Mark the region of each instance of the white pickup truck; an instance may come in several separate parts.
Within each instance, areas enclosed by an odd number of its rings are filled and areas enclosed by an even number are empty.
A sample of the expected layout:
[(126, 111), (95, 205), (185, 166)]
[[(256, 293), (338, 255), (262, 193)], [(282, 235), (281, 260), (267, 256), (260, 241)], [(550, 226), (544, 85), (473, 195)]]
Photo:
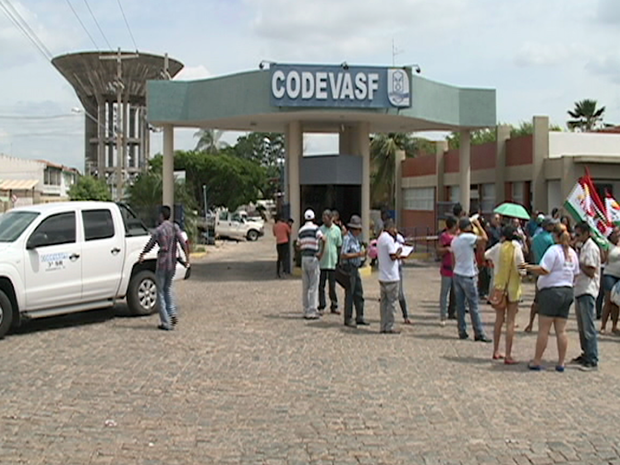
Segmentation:
[(215, 235), (218, 237), (224, 237), (237, 240), (246, 239), (250, 241), (256, 241), (259, 237), (264, 235), (264, 222), (260, 222), (247, 219), (247, 212), (245, 218), (241, 212), (230, 212), (224, 209), (221, 209), (216, 212), (215, 223)]
[[(19, 325), (24, 319), (45, 317), (113, 306), (120, 299), (126, 298), (131, 314), (150, 314), (157, 310), (158, 302), (155, 274), (156, 249), (147, 255), (143, 263), (139, 263), (139, 256), (150, 237), (148, 230), (126, 205), (107, 202), (66, 202), (46, 204), (14, 209), (0, 217), (0, 339), (13, 326)], [(185, 278), (187, 270), (178, 263), (175, 279)]]

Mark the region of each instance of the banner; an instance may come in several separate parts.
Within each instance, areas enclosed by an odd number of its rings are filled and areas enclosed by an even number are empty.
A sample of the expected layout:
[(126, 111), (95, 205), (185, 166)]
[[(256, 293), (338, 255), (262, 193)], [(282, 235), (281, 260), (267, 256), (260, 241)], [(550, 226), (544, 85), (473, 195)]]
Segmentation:
[(607, 239), (612, 230), (612, 225), (608, 218), (605, 206), (599, 197), (588, 173), (584, 177), (580, 178), (568, 197), (565, 203), (565, 207), (570, 213), (575, 221), (585, 221), (590, 225), (593, 235), (593, 239), (604, 249), (609, 249), (609, 242)]
[(620, 205), (613, 197), (609, 192), (607, 192), (605, 202), (607, 215), (609, 222), (615, 225), (620, 225)]

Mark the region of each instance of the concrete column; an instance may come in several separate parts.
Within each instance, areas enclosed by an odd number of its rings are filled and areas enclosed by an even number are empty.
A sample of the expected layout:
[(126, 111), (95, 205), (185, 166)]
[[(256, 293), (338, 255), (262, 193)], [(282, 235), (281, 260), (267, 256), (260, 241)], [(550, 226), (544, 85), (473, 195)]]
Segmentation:
[(290, 205), (290, 216), (295, 220), (292, 229), (292, 233), (296, 238), (301, 222), (303, 221), (301, 209), (300, 188), (300, 162), (303, 155), (303, 133), (300, 121), (293, 121), (288, 126), (286, 136), (287, 147), (288, 185), (288, 201)]
[(510, 139), (511, 131), (511, 127), (508, 125), (499, 125), (496, 129), (496, 137), (497, 141), (496, 154), (496, 166), (495, 189), (495, 204), (503, 203), (506, 199), (506, 159), (506, 142)]
[(460, 159), (459, 172), (460, 190), (460, 202), (465, 212), (470, 213), (470, 197), (471, 175), (471, 135), (469, 130), (460, 130), (460, 147), (459, 151)]
[(344, 125), (339, 133), (339, 154), (350, 155), (356, 155), (357, 153), (354, 148), (355, 144), (355, 140), (356, 128), (346, 125)]
[(174, 213), (174, 130), (174, 126), (170, 125), (164, 125), (163, 130), (163, 204), (170, 206)]
[[(561, 159), (562, 162), (561, 167), (562, 171), (560, 183), (561, 183), (561, 190), (562, 200), (566, 199), (570, 195), (571, 191), (575, 185), (576, 180), (578, 179), (577, 168), (573, 158), (569, 156), (563, 156)], [(547, 199), (547, 208), (541, 211), (549, 212), (553, 207), (561, 207), (561, 204), (553, 206), (548, 205), (548, 198)], [(546, 197), (548, 197), (548, 188), (545, 185)]]
[(435, 142), (436, 156), (436, 201), (439, 202), (447, 201), (446, 197), (445, 186), (445, 160), (444, 156), (449, 147), (448, 146), (448, 142), (445, 140)]
[(362, 219), (362, 228), (363, 240), (367, 242), (370, 240), (370, 137), (370, 127), (369, 123), (358, 123), (356, 133), (356, 140), (354, 147), (357, 153), (362, 156), (363, 160), (362, 171), (362, 184), (361, 207), (360, 215)]
[(397, 150), (395, 154), (394, 192), (395, 206), (395, 222), (397, 227), (401, 227), (403, 202), (402, 201), (403, 198), (402, 193), (402, 164), (406, 157), (405, 151), (401, 150)]
[(533, 152), (532, 175), (532, 191), (533, 195), (532, 204), (534, 210), (549, 211), (547, 186), (544, 171), (545, 159), (548, 158), (549, 150), (549, 118), (545, 116), (535, 116), (533, 119)]
[(106, 137), (105, 116), (105, 103), (106, 102), (102, 101), (98, 103), (98, 114), (97, 114), (99, 123), (98, 127), (97, 160), (97, 178), (105, 180), (105, 153), (104, 138)]

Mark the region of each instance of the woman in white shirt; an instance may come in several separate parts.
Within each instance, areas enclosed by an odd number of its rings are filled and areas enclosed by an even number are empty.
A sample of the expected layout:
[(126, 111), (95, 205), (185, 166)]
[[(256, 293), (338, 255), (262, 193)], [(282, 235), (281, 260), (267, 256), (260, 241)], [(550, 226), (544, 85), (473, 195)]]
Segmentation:
[(565, 368), (565, 360), (568, 342), (566, 332), (566, 326), (570, 308), (574, 300), (573, 285), (575, 276), (579, 273), (579, 262), (576, 252), (570, 247), (571, 237), (564, 224), (558, 224), (553, 231), (553, 235), (556, 245), (550, 247), (545, 253), (539, 265), (523, 265), (524, 269), (540, 276), (537, 283), (539, 291), (538, 297), (539, 311), (539, 329), (534, 359), (527, 365), (529, 369), (537, 371), (542, 370), (542, 358), (547, 346), (550, 329), (554, 325), (557, 341), (559, 358), (556, 367), (556, 371), (563, 372)]
[(612, 322), (612, 334), (619, 334), (620, 332), (617, 327), (619, 318), (619, 308), (611, 300), (611, 291), (616, 284), (620, 281), (620, 250), (619, 241), (620, 237), (618, 230), (614, 229), (608, 240), (614, 245), (608, 252), (603, 274), (602, 282), (604, 294), (604, 304), (601, 321), (601, 334), (606, 333), (606, 328), (610, 315)]

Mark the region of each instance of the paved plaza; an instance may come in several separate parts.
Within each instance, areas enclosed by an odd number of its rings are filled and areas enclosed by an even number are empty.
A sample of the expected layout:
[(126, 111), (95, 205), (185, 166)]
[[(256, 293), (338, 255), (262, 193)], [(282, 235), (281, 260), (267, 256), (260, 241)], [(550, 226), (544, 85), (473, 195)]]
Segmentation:
[[(194, 263), (192, 279), (176, 286), (181, 312), (179, 330), (169, 333), (156, 330), (158, 317), (126, 318), (122, 307), (30, 323), (0, 343), (0, 463), (65, 464), (430, 464), (620, 464), (620, 338), (605, 336), (601, 342), (601, 364), (598, 372), (586, 373), (570, 368), (563, 375), (553, 370), (556, 354), (555, 341), (551, 338), (544, 373), (528, 372), (524, 363), (510, 367), (491, 361), (491, 345), (458, 340), (454, 321), (442, 329), (438, 324), (439, 272), (435, 263), (406, 266), (406, 292), (415, 323), (396, 336), (378, 334), (379, 292), (376, 274), (364, 279), (369, 327), (356, 330), (343, 327), (341, 316), (328, 315), (318, 322), (301, 319), (300, 279), (275, 280), (275, 246), (271, 236), (254, 243), (229, 243)], [(534, 287), (527, 283), (514, 354), (523, 363), (533, 355), (535, 335), (523, 335)], [(576, 325), (571, 314), (569, 356), (578, 356)], [(492, 310), (485, 304), (483, 316), (488, 333), (492, 334)]]

